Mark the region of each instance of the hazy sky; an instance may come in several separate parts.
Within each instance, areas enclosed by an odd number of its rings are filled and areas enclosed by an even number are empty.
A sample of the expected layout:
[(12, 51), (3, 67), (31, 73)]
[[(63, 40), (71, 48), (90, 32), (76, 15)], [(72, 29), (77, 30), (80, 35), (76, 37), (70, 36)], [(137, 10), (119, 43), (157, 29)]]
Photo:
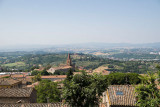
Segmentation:
[(92, 42), (115, 43), (143, 43), (160, 42), (160, 0), (0, 0), (0, 46), (6, 46), (28, 44), (60, 44), (81, 43)]

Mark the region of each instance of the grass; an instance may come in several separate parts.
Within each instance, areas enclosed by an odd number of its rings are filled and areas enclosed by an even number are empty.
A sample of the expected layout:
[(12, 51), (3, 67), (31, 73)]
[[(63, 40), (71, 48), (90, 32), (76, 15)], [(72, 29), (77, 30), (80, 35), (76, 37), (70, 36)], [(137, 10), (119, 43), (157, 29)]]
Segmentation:
[(76, 64), (78, 66), (84, 66), (95, 65), (99, 64), (99, 62), (95, 62), (85, 61), (77, 61)]
[(12, 63), (4, 64), (4, 66), (12, 67), (15, 66), (22, 67), (20, 66), (25, 66), (25, 63), (23, 62), (14, 62), (16, 63)]
[(4, 78), (10, 78), (10, 76), (4, 76), (6, 77), (1, 77)]

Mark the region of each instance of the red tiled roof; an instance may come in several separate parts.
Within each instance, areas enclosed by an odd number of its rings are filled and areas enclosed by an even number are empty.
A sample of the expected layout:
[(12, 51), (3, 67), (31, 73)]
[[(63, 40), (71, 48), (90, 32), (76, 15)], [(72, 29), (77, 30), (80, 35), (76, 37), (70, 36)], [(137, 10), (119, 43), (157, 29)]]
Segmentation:
[[(116, 105), (131, 106), (135, 106), (136, 104), (135, 91), (134, 93), (135, 88), (133, 86), (127, 85), (112, 85), (108, 87), (108, 91), (110, 103), (112, 103), (109, 105)], [(116, 93), (119, 92), (119, 94)], [(120, 94), (122, 95), (119, 95)]]
[(0, 85), (12, 85), (16, 83), (19, 83), (20, 81), (15, 79), (9, 78), (1, 78), (0, 81)]
[(0, 107), (72, 107), (70, 105), (61, 103), (22, 103), (24, 104), (20, 103), (22, 104), (0, 104)]
[(33, 90), (33, 88), (1, 88), (0, 91), (0, 97), (30, 97), (31, 94)]

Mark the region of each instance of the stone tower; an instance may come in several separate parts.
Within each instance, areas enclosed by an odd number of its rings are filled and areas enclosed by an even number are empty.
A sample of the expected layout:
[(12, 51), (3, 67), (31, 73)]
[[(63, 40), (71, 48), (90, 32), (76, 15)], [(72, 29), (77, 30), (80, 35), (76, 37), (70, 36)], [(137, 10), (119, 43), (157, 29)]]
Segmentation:
[(71, 61), (70, 54), (68, 52), (67, 64), (67, 66), (72, 66)]

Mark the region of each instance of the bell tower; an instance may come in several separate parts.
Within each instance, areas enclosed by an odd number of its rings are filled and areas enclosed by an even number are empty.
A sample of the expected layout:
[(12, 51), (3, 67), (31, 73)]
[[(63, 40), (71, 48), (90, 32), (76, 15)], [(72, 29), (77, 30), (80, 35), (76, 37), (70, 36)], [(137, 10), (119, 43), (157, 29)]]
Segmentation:
[(68, 52), (67, 64), (67, 66), (72, 66), (71, 61), (70, 54)]

